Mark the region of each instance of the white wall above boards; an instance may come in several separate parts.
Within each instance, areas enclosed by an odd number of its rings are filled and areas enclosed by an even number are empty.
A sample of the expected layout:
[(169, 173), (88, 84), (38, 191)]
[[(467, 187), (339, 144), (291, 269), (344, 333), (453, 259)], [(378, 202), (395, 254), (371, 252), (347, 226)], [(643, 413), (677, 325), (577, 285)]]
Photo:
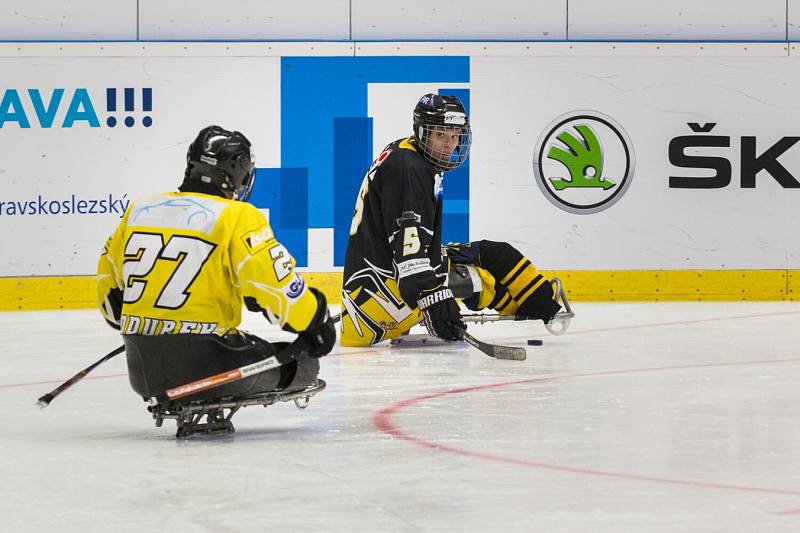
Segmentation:
[(800, 0), (787, 0), (787, 13), (788, 17), (787, 26), (787, 38), (790, 40), (800, 40)]
[[(635, 39), (668, 40), (691, 39), (722, 40), (786, 40), (787, 0), (762, 0), (758, 2), (733, 2), (729, 0), (671, 0), (666, 2), (658, 0), (569, 0), (569, 39), (599, 39), (608, 40)], [(788, 0), (790, 4), (799, 2), (795, 0)]]
[(136, 19), (136, 0), (81, 0), (59, 1), (3, 0), (0, 4), (0, 40), (131, 40), (137, 38)]
[(566, 38), (566, 0), (496, 0), (489, 2), (482, 0), (441, 0), (434, 2), (422, 0), (409, 0), (398, 2), (367, 0), (352, 0), (352, 40), (396, 40), (413, 39), (446, 40), (472, 39), (477, 40), (562, 40)]
[(140, 39), (158, 40), (162, 39), (175, 40), (245, 40), (250, 39), (269, 40), (292, 39), (332, 40), (350, 40), (350, 0), (295, 0), (288, 2), (281, 0), (227, 0), (223, 2), (216, 0), (139, 0)]

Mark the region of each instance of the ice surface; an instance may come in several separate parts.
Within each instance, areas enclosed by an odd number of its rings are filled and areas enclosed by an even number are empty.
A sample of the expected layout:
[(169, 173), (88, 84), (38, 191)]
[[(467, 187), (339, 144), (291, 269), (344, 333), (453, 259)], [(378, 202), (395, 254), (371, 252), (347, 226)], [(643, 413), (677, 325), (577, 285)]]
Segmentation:
[[(156, 429), (144, 403), (128, 387), (124, 354), (108, 362), (41, 411), (34, 400), (121, 344), (95, 311), (0, 313), (0, 336), (2, 340), (0, 498), (4, 531), (131, 531), (321, 531), (752, 532), (800, 532), (800, 400), (799, 303), (716, 303), (575, 304), (576, 318), (566, 336), (550, 336), (540, 323), (494, 323), (469, 327), (479, 339), (527, 348), (525, 362), (493, 360), (465, 344), (339, 349), (322, 361), (321, 375), (329, 385), (303, 412), (288, 404), (242, 409), (234, 418), (236, 433), (229, 436), (176, 441), (173, 420)], [(287, 338), (254, 315), (247, 315), (244, 328), (268, 338)], [(543, 339), (544, 346), (526, 346), (529, 338)]]

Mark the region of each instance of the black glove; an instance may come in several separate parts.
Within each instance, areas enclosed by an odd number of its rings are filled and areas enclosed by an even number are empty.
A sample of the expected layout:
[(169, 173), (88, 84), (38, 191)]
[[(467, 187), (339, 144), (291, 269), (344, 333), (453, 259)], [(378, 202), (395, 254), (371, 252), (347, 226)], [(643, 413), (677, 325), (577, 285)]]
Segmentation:
[(453, 296), (452, 291), (446, 287), (442, 285), (435, 288), (422, 291), (418, 300), (418, 306), (424, 317), (424, 321), (429, 334), (447, 340), (460, 340), (462, 336), (459, 328), (466, 329), (466, 325), (461, 315), (459, 307)]
[[(103, 314), (108, 325), (117, 330), (120, 330), (121, 313), (123, 304), (123, 292), (117, 288), (112, 288), (106, 296), (106, 300), (108, 303), (108, 307), (104, 306), (107, 312)], [(108, 311), (112, 312), (110, 316), (105, 316)]]
[(336, 329), (328, 310), (326, 299), (323, 293), (312, 287), (308, 289), (314, 294), (317, 299), (317, 310), (309, 326), (303, 331), (299, 333), (299, 336), (304, 338), (310, 343), (309, 356), (314, 357), (321, 357), (329, 353), (332, 349), (336, 341)]

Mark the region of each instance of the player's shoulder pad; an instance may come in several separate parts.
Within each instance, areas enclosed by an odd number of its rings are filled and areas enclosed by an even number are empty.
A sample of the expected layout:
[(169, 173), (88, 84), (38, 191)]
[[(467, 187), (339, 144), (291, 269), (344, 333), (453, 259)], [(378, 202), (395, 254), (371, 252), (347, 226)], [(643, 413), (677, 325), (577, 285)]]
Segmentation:
[[(394, 142), (393, 147), (395, 148), (378, 169), (387, 173), (396, 174), (403, 174), (411, 176), (429, 177), (432, 178), (435, 173), (435, 169), (431, 166), (420, 152), (410, 142), (411, 137)], [(403, 148), (407, 145), (408, 149)]]
[(251, 204), (244, 202), (234, 202), (234, 204), (239, 204), (236, 208), (240, 210), (238, 221), (238, 226), (235, 232), (250, 254), (253, 255), (262, 250), (270, 241), (274, 239), (274, 234), (269, 223), (264, 214)]
[(414, 152), (418, 152), (413, 136), (412, 136), (396, 141), (397, 147), (402, 150), (409, 150)]
[(263, 225), (253, 228), (248, 229), (240, 233), (240, 237), (245, 247), (252, 256), (256, 254), (266, 247), (267, 243), (274, 239), (274, 234), (269, 224), (265, 220)]

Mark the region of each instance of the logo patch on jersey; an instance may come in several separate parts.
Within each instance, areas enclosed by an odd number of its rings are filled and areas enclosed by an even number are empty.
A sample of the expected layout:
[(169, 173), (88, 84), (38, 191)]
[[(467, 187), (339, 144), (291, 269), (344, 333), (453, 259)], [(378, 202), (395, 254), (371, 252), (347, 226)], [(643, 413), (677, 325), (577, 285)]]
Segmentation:
[(393, 150), (390, 148), (386, 148), (376, 159), (376, 166), (380, 165), (392, 152)]
[(388, 157), (392, 152), (392, 148), (386, 148), (372, 163), (368, 171), (367, 172), (367, 176), (370, 181), (373, 179), (377, 169)]
[(421, 258), (417, 259), (412, 259), (397, 264), (398, 275), (398, 279), (400, 279), (424, 271), (431, 271), (432, 269), (429, 258)]
[(412, 221), (416, 223), (421, 223), (421, 216), (413, 211), (404, 211), (401, 216), (395, 219), (398, 227), (403, 227), (403, 222), (408, 221)]
[(295, 277), (293, 281), (288, 284), (285, 291), (286, 296), (290, 299), (295, 299), (299, 297), (302, 293), (305, 287), (305, 281), (295, 273)]
[(242, 237), (242, 239), (251, 255), (255, 254), (263, 248), (264, 248), (265, 244), (273, 238), (273, 233), (271, 229), (268, 225), (265, 225), (256, 230), (249, 232)]

